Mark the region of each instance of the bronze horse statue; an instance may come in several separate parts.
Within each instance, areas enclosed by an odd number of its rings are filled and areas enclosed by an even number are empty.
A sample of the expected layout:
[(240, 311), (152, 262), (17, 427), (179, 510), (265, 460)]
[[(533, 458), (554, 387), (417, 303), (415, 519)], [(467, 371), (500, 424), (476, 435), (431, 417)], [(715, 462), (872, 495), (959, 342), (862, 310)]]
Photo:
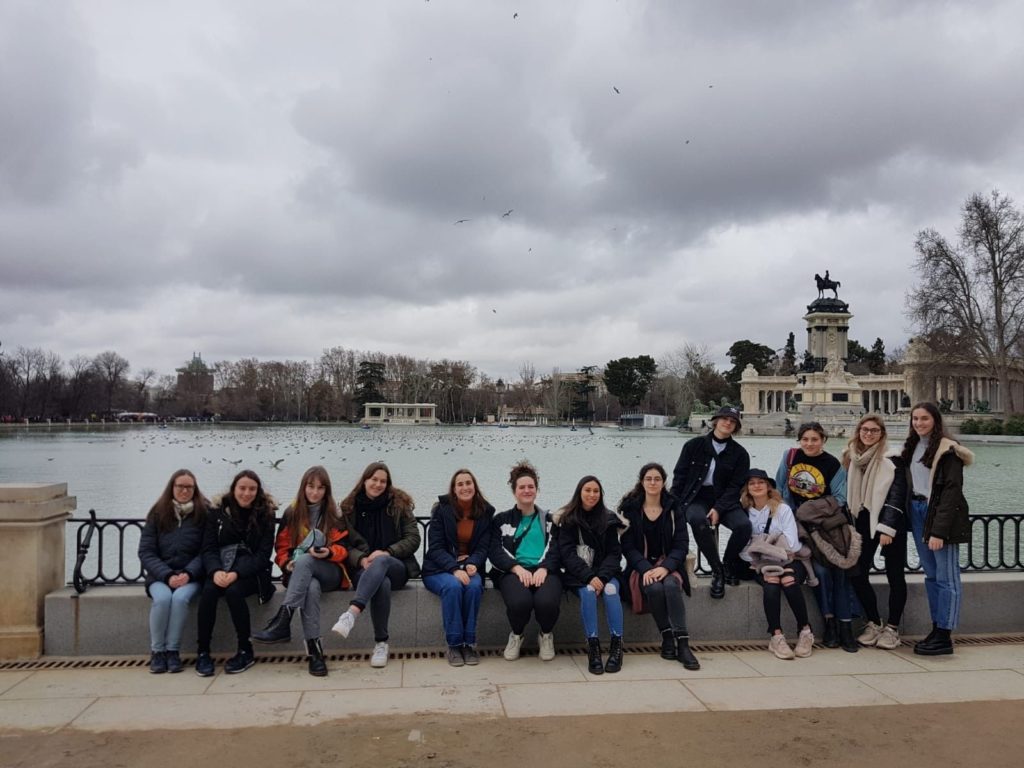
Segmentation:
[(841, 287), (841, 283), (830, 279), (829, 272), (827, 269), (824, 278), (816, 273), (815, 276), (818, 292), (818, 298), (822, 300), (825, 290), (832, 290), (836, 299), (838, 299), (838, 295), (837, 288)]

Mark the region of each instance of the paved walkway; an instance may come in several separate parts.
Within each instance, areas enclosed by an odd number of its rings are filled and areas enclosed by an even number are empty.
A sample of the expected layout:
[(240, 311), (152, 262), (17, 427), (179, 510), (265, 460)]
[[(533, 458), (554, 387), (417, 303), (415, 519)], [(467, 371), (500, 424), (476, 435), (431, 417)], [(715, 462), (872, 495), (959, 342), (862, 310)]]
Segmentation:
[(836, 707), (1024, 699), (1024, 644), (960, 646), (953, 657), (919, 658), (905, 647), (890, 652), (863, 648), (858, 654), (816, 649), (812, 658), (783, 662), (764, 651), (698, 653), (703, 669), (694, 673), (652, 654), (627, 653), (623, 670), (616, 675), (589, 676), (584, 655), (560, 655), (546, 664), (531, 656), (510, 664), (499, 657), (486, 657), (478, 667), (451, 668), (441, 659), (392, 660), (384, 670), (371, 669), (366, 662), (332, 662), (326, 679), (308, 676), (304, 663), (259, 664), (241, 675), (225, 676), (219, 663), (216, 677), (200, 679), (189, 665), (182, 674), (151, 675), (143, 668), (0, 671), (0, 729), (119, 731), (156, 728), (229, 728), (287, 724), (310, 725), (351, 717), (388, 714), (449, 713), (514, 718), (573, 715), (763, 709), (767, 701), (774, 708)]

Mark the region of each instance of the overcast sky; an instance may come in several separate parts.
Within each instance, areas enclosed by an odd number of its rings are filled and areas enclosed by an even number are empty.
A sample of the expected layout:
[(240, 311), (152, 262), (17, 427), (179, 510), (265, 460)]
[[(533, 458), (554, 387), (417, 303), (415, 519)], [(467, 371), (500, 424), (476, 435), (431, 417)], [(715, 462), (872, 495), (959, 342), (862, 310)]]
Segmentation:
[(868, 346), (879, 335), (891, 350), (911, 335), (902, 307), (912, 275), (914, 233), (929, 226), (953, 236), (965, 197), (997, 188), (1024, 205), (1024, 4), (1017, 2), (682, 2), (411, 0), (388, 2), (52, 2), (0, 0), (0, 339), (4, 348), (39, 346), (67, 357), (114, 349), (139, 368), (170, 372), (197, 351), (206, 359), (314, 359), (329, 346), (468, 360), (493, 377), (515, 378), (521, 362), (567, 370), (627, 355), (661, 355), (688, 342), (706, 343), (719, 363), (731, 342), (745, 338), (780, 348), (792, 329), (803, 352), (805, 306), (817, 296), (812, 276), (830, 269), (854, 315), (850, 335)]

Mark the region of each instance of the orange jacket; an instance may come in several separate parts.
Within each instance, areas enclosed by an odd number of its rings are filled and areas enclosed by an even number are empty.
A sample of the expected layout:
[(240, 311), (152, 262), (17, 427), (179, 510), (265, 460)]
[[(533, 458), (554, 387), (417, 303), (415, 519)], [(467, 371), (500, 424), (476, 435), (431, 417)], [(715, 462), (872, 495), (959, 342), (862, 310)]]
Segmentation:
[[(327, 535), (327, 545), (331, 552), (327, 560), (337, 565), (342, 571), (341, 589), (351, 589), (351, 581), (345, 566), (345, 561), (348, 556), (348, 546), (350, 539), (350, 530), (340, 517), (336, 525), (329, 528)], [(292, 529), (291, 518), (293, 509), (289, 507), (286, 511), (279, 526), (275, 540), (275, 562), (282, 571), (284, 584), (286, 585), (291, 572), (286, 570), (286, 565), (292, 558), (294, 550), (292, 546)], [(308, 530), (301, 531), (296, 540), (300, 541), (308, 534)]]

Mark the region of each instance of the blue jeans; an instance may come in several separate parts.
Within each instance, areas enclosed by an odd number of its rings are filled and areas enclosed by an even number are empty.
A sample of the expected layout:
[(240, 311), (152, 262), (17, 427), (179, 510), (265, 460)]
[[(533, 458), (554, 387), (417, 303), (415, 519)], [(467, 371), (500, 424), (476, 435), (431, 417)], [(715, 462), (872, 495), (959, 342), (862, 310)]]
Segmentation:
[[(621, 599), (619, 593), (619, 581), (614, 578), (606, 583), (601, 595), (604, 604), (607, 624), (611, 635), (621, 637), (623, 633), (623, 612)], [(594, 589), (588, 585), (577, 589), (576, 593), (580, 599), (582, 621), (587, 638), (598, 638), (597, 604), (598, 596)]]
[(200, 582), (190, 581), (179, 589), (172, 590), (165, 582), (155, 582), (148, 587), (152, 602), (149, 618), (152, 651), (179, 651), (181, 646), (181, 639), (190, 604), (200, 590)]
[(476, 635), (477, 619), (484, 586), (482, 576), (478, 573), (470, 577), (469, 585), (464, 585), (451, 573), (439, 573), (423, 576), (423, 583), (429, 591), (440, 596), (443, 622), (447, 644), (452, 647), (476, 644)]
[(851, 587), (847, 572), (838, 568), (823, 565), (816, 560), (812, 560), (814, 571), (820, 583), (814, 589), (814, 593), (823, 617), (831, 615), (842, 621), (852, 620)]
[(941, 629), (954, 630), (958, 627), (962, 594), (959, 558), (959, 545), (947, 543), (938, 551), (931, 551), (923, 539), (923, 531), (928, 505), (927, 501), (913, 500), (911, 506), (911, 522), (914, 540), (925, 575), (925, 585), (932, 621)]

